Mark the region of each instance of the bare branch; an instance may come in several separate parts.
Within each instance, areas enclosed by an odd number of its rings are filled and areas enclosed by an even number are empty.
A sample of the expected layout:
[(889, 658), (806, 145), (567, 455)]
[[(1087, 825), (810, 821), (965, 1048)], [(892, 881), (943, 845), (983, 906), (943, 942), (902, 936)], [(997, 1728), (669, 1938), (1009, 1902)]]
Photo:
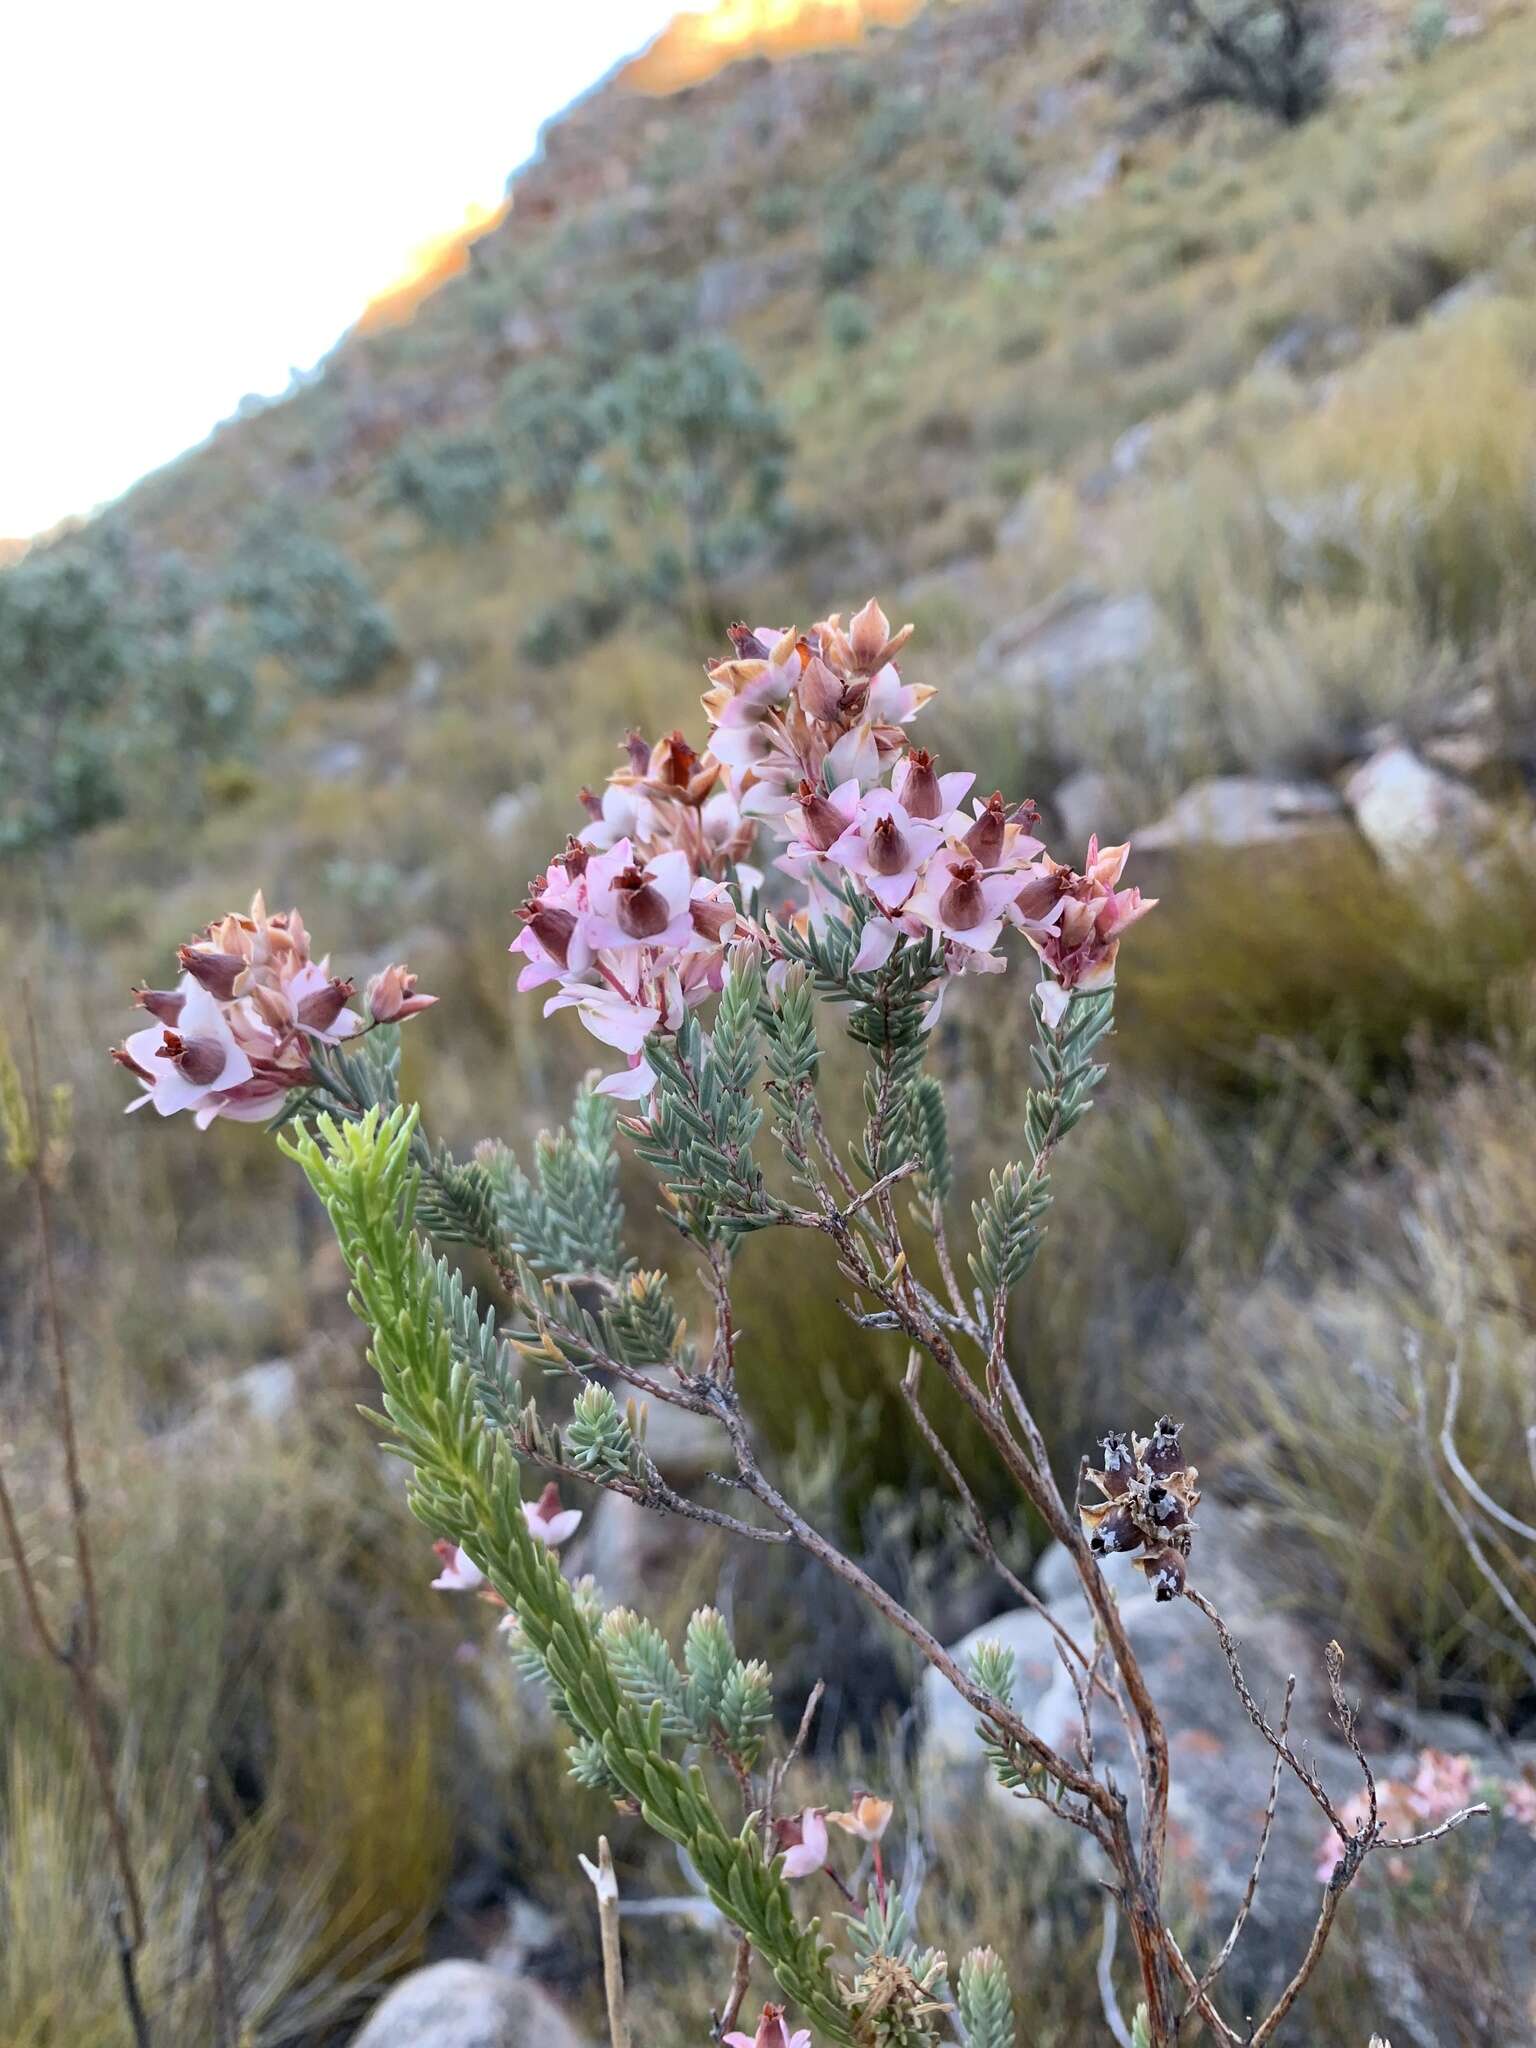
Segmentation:
[[(1231, 1927), (1218, 1953), (1201, 1977), (1181, 2019), (1189, 2018), (1229, 1961), (1251, 1910), (1274, 1824), (1284, 1763), (1284, 1755), (1277, 1749), (1271, 1774), (1270, 1788), (1258, 1844), (1244, 1892)], [(1278, 1733), (1281, 1742), (1285, 1742), (1296, 1685), (1295, 1675), (1290, 1675), (1287, 1680)]]

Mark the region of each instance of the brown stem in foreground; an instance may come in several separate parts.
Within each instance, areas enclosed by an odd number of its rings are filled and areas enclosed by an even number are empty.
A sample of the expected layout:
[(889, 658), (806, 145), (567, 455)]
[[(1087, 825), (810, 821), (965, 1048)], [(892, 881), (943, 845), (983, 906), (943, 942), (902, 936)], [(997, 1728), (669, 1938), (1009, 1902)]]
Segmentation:
[(611, 2048), (630, 2048), (631, 2038), (626, 2006), (620, 1939), (619, 1893), (608, 1838), (599, 1837), (596, 1867), (584, 1855), (578, 1859), (593, 1885), (598, 1907), (606, 2005)]

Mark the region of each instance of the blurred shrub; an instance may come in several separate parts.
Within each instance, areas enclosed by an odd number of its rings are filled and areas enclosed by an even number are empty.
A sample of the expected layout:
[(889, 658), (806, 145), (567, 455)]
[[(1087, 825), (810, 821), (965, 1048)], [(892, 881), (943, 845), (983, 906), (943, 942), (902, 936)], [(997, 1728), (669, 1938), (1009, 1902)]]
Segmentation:
[(601, 446), (604, 436), (602, 418), (576, 385), (570, 368), (558, 358), (538, 357), (515, 368), (504, 381), (498, 405), (498, 424), (507, 446), (513, 486), (543, 512), (557, 514), (565, 508), (591, 455)]
[(583, 385), (590, 388), (619, 374), (634, 356), (666, 353), (687, 336), (694, 321), (696, 292), (690, 283), (643, 275), (636, 279), (598, 285), (583, 297), (576, 314), (571, 349)]
[(0, 575), (0, 853), (67, 838), (119, 814), (127, 806), (137, 773), (174, 767), (187, 798), (195, 802), (198, 770), (241, 738), (249, 722), (253, 694), (248, 669), (186, 562), (162, 555), (131, 575), (126, 551), (102, 534), (31, 553)]
[(1327, 15), (1322, 0), (1275, 0), (1256, 6), (1245, 0), (1224, 0), (1207, 11), (1187, 0), (1149, 0), (1149, 24), (1154, 37), (1174, 47), (1179, 60), (1182, 96), (1187, 102), (1230, 101), (1256, 108), (1292, 126), (1307, 120), (1327, 99), (1331, 78)]
[(839, 352), (852, 352), (863, 346), (870, 336), (873, 328), (872, 316), (866, 304), (855, 292), (841, 291), (830, 295), (823, 306), (823, 320), (828, 339)]
[(897, 212), (897, 231), (915, 261), (923, 265), (945, 268), (961, 267), (975, 258), (982, 241), (956, 195), (938, 185), (920, 182), (909, 184), (902, 193)]
[(635, 598), (632, 584), (618, 572), (611, 572), (581, 586), (567, 596), (535, 611), (519, 642), (523, 654), (537, 666), (548, 667), (576, 658), (583, 650), (616, 630), (627, 614)]
[(1409, 40), (1414, 55), (1420, 62), (1427, 62), (1443, 45), (1449, 32), (1450, 16), (1443, 0), (1419, 0), (1410, 19)]
[(259, 652), (281, 659), (304, 687), (323, 694), (338, 694), (368, 685), (394, 654), (397, 645), (391, 620), (356, 569), (338, 549), (303, 531), (269, 528), (249, 536), (232, 569), (229, 582), (230, 601), (241, 609)]
[(652, 574), (668, 581), (668, 554), (677, 555), (699, 594), (706, 593), (724, 570), (759, 548), (776, 526), (790, 443), (758, 377), (731, 343), (720, 339), (698, 339), (664, 354), (637, 357), (602, 391), (598, 400), (607, 428), (606, 475), (642, 531), (674, 536), (653, 543)]
[(857, 284), (887, 258), (886, 243), (891, 224), (891, 206), (884, 187), (869, 179), (853, 178), (833, 190), (821, 238), (820, 266), (823, 283), (832, 288)]
[(777, 236), (787, 233), (799, 225), (805, 217), (808, 202), (805, 190), (790, 182), (780, 182), (770, 186), (759, 195), (753, 205), (753, 218), (766, 235)]
[(492, 441), (476, 436), (448, 435), (435, 438), (419, 438), (400, 449), (391, 466), (388, 481), (391, 497), (414, 512), (430, 533), (455, 543), (480, 539), (493, 527), (505, 497), (507, 478), (505, 459)]

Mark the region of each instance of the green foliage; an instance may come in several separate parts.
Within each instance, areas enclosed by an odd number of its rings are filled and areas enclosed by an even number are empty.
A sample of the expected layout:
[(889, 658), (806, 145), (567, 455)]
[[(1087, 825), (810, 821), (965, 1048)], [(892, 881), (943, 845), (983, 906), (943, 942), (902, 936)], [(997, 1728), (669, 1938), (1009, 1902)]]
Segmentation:
[[(622, 1238), (624, 1220), (611, 1104), (587, 1083), (577, 1095), (569, 1128), (540, 1136), (535, 1147), (535, 1176), (528, 1178), (509, 1149), (499, 1143), (482, 1146), (477, 1162), (489, 1178), (501, 1233), (508, 1247), (548, 1274), (594, 1272), (616, 1278), (626, 1269)], [(640, 1306), (626, 1313), (643, 1318), (657, 1311)]]
[[(394, 1449), (411, 1467), (411, 1506), (429, 1530), (469, 1550), (516, 1615), (526, 1647), (539, 1658), (581, 1737), (601, 1751), (605, 1771), (660, 1834), (686, 1848), (709, 1896), (732, 1923), (749, 1935), (790, 1999), (832, 2041), (851, 2042), (854, 2019), (838, 1990), (816, 1923), (798, 1925), (785, 1883), (767, 1858), (755, 1826), (733, 1835), (719, 1819), (699, 1770), (686, 1771), (661, 1751), (662, 1702), (645, 1709), (625, 1690), (598, 1627), (522, 1514), (519, 1469), (503, 1438), (486, 1427), (471, 1374), (457, 1361), (435, 1289), (412, 1231), (419, 1178), (411, 1163), (415, 1114), (397, 1110), (385, 1119), (374, 1109), (358, 1122), (341, 1124), (329, 1118), (283, 1142), (325, 1205), (352, 1277), (356, 1307), (373, 1332), (370, 1360), (382, 1381), (385, 1422)], [(591, 1771), (595, 1750), (586, 1748), (581, 1768)]]
[(823, 284), (832, 289), (851, 287), (870, 275), (883, 261), (891, 222), (889, 201), (883, 187), (866, 178), (855, 178), (840, 186), (832, 196), (821, 238), (820, 267)]
[(853, 292), (841, 291), (828, 296), (823, 309), (823, 320), (828, 339), (839, 352), (852, 353), (864, 345), (873, 331), (873, 319), (866, 302)]
[(962, 1962), (958, 1979), (958, 2008), (967, 2048), (1014, 2048), (1015, 2034), (1012, 2005), (1006, 1970), (1001, 1959), (991, 1949), (979, 1948), (971, 1951)]
[[(638, 1155), (663, 1175), (665, 1195), (680, 1230), (701, 1244), (733, 1242), (741, 1233), (771, 1223), (778, 1212), (766, 1192), (750, 1147), (763, 1118), (752, 1091), (764, 1052), (756, 1012), (762, 997), (762, 972), (752, 953), (738, 948), (727, 973), (712, 1033), (707, 1036), (691, 1011), (670, 1041), (654, 1038), (647, 1043), (647, 1056), (659, 1079), (649, 1114), (626, 1123)], [(733, 1205), (729, 1221), (719, 1215), (723, 1198)]]
[(650, 575), (655, 594), (663, 596), (670, 578), (669, 545), (683, 575), (706, 587), (770, 537), (776, 524), (790, 443), (758, 377), (731, 343), (710, 337), (688, 341), (665, 353), (631, 359), (594, 400), (605, 424), (605, 474), (636, 521), (676, 537), (653, 546)]
[(118, 815), (129, 805), (138, 775), (175, 773), (187, 804), (195, 804), (198, 774), (204, 764), (240, 742), (250, 721), (251, 677), (187, 563), (169, 555), (131, 573), (128, 555), (110, 536), (95, 535), (36, 550), (0, 575), (0, 854), (71, 837)]
[[(888, 1888), (883, 1901), (872, 1895), (862, 1916), (844, 1915), (859, 1968), (855, 1983), (856, 1993), (885, 1995), (870, 1997), (869, 2039), (881, 2048), (931, 2048), (940, 2038), (937, 2023), (945, 2001), (947, 1957), (935, 1948), (920, 1948), (912, 1936), (911, 1914), (898, 1888)], [(892, 1960), (900, 1967), (895, 1973), (888, 1967)]]
[(390, 496), (416, 514), (430, 534), (458, 543), (481, 539), (493, 528), (502, 507), (508, 483), (505, 459), (493, 441), (473, 436), (451, 434), (433, 438), (419, 437), (405, 445), (395, 456), (387, 479)]
[(574, 1467), (597, 1480), (628, 1473), (635, 1450), (633, 1435), (610, 1390), (596, 1383), (585, 1386), (577, 1397), (571, 1419), (564, 1433)]
[(577, 385), (567, 364), (554, 358), (537, 357), (518, 365), (504, 380), (498, 403), (498, 424), (505, 443), (512, 484), (544, 515), (558, 515), (567, 505), (587, 464), (604, 439), (601, 417)]
[(908, 1092), (911, 1144), (921, 1172), (924, 1192), (932, 1209), (941, 1210), (951, 1198), (954, 1186), (954, 1170), (949, 1141), (947, 1118), (942, 1087), (937, 1077), (925, 1073), (914, 1081)]
[(258, 651), (283, 661), (299, 685), (324, 695), (340, 694), (369, 685), (397, 651), (393, 624), (356, 568), (337, 548), (300, 530), (269, 528), (250, 535), (230, 574), (229, 599), (243, 614)]
[(1426, 62), (1435, 55), (1447, 38), (1450, 21), (1449, 12), (1443, 0), (1418, 0), (1410, 22), (1409, 37), (1414, 56), (1421, 62)]

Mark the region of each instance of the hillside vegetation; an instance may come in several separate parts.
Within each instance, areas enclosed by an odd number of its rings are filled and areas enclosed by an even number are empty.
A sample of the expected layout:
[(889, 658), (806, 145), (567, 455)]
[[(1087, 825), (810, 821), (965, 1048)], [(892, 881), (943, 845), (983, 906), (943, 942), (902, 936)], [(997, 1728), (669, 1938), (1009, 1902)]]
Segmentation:
[[(1065, 1441), (1175, 1401), (1213, 1491), (1255, 1507), (1309, 1614), (1401, 1701), (1527, 1727), (1536, 1688), (1405, 1444), (1404, 1337), (1436, 1372), (1460, 1349), (1465, 1437), (1495, 1493), (1530, 1500), (1520, 1429), (1533, 1421), (1536, 893), (1528, 805), (1536, 741), (1536, 12), (1361, 0), (1330, 12), (1328, 96), (1297, 124), (1213, 97), (1135, 0), (967, 0), (832, 50), (743, 61), (672, 95), (605, 84), (556, 123), (467, 265), (394, 326), (369, 322), (278, 403), (247, 411), (94, 521), (0, 572), (0, 939), (7, 992), (29, 985), (47, 1081), (70, 1084), (77, 1155), (62, 1177), (66, 1319), (86, 1397), (120, 1743), (165, 1925), (198, 1862), (193, 1757), (204, 1759), (241, 1861), (232, 1908), (259, 2041), (321, 2041), (354, 1990), (432, 1942), (473, 1946), (508, 1887), (568, 1912), (570, 1863), (603, 1819), (551, 1770), (551, 1738), (425, 1587), (432, 1561), (351, 1410), (366, 1391), (331, 1252), (259, 1132), (133, 1129), (104, 1049), (132, 1025), (129, 984), (168, 973), (177, 942), (260, 887), (303, 912), (349, 974), (404, 957), (439, 997), (406, 1061), (451, 1010), (431, 1067), (433, 1126), (457, 1144), (495, 1128), (523, 1147), (553, 1114), (590, 1052), (510, 993), (513, 911), (636, 725), (650, 738), (679, 722), (732, 618), (800, 624), (874, 593), (918, 630), (903, 667), (942, 686), (952, 740), (1014, 800), (1033, 794), (1063, 858), (1096, 826), (1133, 840), (1210, 777), (1264, 781), (1265, 829), (1152, 832), (1131, 873), (1163, 901), (1125, 970), (1107, 1116), (1063, 1169), (1047, 1282), (1020, 1312), (1019, 1356)], [(65, 1906), (96, 1953), (83, 1879), (100, 1852), (52, 1671), (5, 1658), (0, 2038), (101, 2048), (120, 2039), (110, 1953), (53, 2008), (46, 1960)], [(742, 1377), (782, 1456), (821, 1476), (825, 1509), (876, 1554), (891, 1519), (923, 1523), (924, 1452), (886, 1399), (887, 1352), (747, 1254)], [(6, 1186), (0, 1348), (29, 1532), (67, 1596), (40, 1341), (43, 1313), (27, 1205)], [(1026, 974), (946, 1010), (957, 1146), (1020, 1115)], [(1058, 1912), (1061, 1977), (1041, 1993), (1039, 2044), (1089, 2038), (1093, 1922), (1042, 1867), (997, 1913)], [(821, 1762), (891, 1734), (912, 1677), (889, 1644), (829, 1644), (845, 1706)], [(1397, 747), (1439, 779), (1439, 825), (1403, 848), (1358, 795), (1360, 767)], [(639, 2009), (660, 2042), (686, 2036), (688, 1943), (647, 1981), (638, 1932)], [(589, 1929), (561, 1925), (543, 1969), (596, 2026)], [(927, 1599), (979, 1620), (970, 1559), (936, 1526)], [(1312, 2039), (1363, 2043), (1345, 1958), (1318, 1996)], [(684, 1560), (685, 1592), (712, 1598), (722, 1559), (709, 1545)], [(814, 1596), (785, 1583), (783, 1631)]]

